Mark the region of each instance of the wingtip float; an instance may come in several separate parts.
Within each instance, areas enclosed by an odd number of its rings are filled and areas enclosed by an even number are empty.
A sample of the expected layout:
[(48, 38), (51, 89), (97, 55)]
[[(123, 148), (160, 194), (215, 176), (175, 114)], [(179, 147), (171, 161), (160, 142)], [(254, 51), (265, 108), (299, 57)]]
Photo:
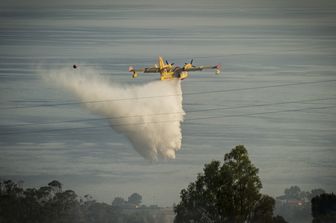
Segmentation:
[(133, 66), (130, 66), (128, 70), (132, 73), (132, 78), (135, 78), (139, 76), (139, 72), (146, 73), (160, 73), (160, 79), (163, 80), (180, 79), (182, 80), (188, 77), (190, 71), (201, 71), (207, 69), (215, 69), (215, 74), (219, 74), (221, 71), (221, 66), (220, 64), (213, 66), (194, 66), (193, 63), (193, 58), (189, 63), (185, 63), (184, 66), (180, 67), (178, 66), (174, 66), (174, 63), (168, 63), (167, 59), (164, 63), (163, 57), (159, 56), (158, 65), (156, 64), (152, 67), (148, 67), (135, 69)]

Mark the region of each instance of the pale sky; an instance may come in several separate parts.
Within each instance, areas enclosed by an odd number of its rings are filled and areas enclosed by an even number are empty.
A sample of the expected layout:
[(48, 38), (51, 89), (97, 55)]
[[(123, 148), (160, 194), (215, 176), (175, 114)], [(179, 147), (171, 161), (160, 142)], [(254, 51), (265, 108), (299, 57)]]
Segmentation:
[[(42, 186), (55, 179), (82, 195), (89, 193), (99, 201), (111, 202), (115, 196), (127, 197), (134, 192), (142, 194), (146, 204), (155, 203), (166, 206), (178, 202), (179, 192), (195, 179), (205, 163), (215, 159), (219, 160), (236, 145), (245, 144), (252, 160), (259, 169), (265, 193), (278, 196), (286, 187), (297, 185), (306, 190), (321, 187), (329, 191), (336, 192), (335, 135), (336, 78), (335, 69), (336, 53), (335, 1), (164, 1), (28, 1), (11, 1), (0, 2), (0, 178), (24, 179), (26, 186)], [(104, 119), (81, 106), (76, 96), (42, 80), (41, 76), (52, 70), (61, 72), (76, 63), (84, 70), (91, 70), (110, 79), (112, 83), (130, 84), (142, 84), (157, 80), (158, 76), (142, 75), (138, 80), (131, 80), (127, 69), (129, 65), (143, 66), (155, 64), (159, 55), (181, 65), (193, 58), (195, 65), (222, 64), (223, 73), (216, 77), (212, 72), (196, 73), (182, 83), (183, 107), (186, 112), (185, 120), (182, 124), (182, 149), (176, 153), (176, 160), (162, 160), (152, 163), (144, 159), (133, 148), (125, 136), (114, 131)]]

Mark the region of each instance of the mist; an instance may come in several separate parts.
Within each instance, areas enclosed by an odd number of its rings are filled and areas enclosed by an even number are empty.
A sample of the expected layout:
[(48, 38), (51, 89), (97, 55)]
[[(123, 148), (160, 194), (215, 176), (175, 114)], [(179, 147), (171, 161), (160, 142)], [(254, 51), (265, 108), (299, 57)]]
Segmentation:
[(99, 71), (94, 69), (55, 69), (44, 72), (43, 77), (47, 81), (55, 84), (62, 89), (66, 89), (77, 97), (86, 109), (102, 117), (106, 118), (112, 128), (119, 133), (125, 135), (132, 144), (134, 148), (140, 155), (149, 160), (168, 159), (174, 159), (178, 150), (181, 149), (181, 143), (182, 139), (181, 126), (185, 113), (182, 106), (182, 93), (180, 80), (162, 81), (154, 81), (144, 84), (121, 84), (113, 81), (109, 78), (99, 75)]

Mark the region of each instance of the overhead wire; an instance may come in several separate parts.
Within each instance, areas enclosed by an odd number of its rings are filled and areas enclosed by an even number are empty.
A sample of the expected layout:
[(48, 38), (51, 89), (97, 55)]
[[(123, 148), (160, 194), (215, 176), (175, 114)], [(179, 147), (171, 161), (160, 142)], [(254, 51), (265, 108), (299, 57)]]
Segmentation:
[[(278, 105), (293, 104), (303, 104), (311, 102), (322, 101), (332, 100), (336, 100), (336, 97), (331, 97), (329, 98), (323, 98), (307, 99), (303, 100), (287, 101), (283, 102), (263, 103), (259, 104), (239, 105), (238, 106), (224, 107), (210, 108), (204, 109), (190, 110), (184, 111), (187, 113), (193, 113), (204, 112), (213, 111), (224, 110), (241, 109), (246, 108), (261, 107)], [(111, 118), (101, 118), (79, 119), (74, 120), (58, 121), (51, 122), (29, 123), (24, 123), (20, 124), (10, 125), (12, 127), (17, 127), (35, 125), (46, 125), (53, 124), (72, 123), (93, 121), (108, 120), (123, 119), (127, 118), (148, 117), (155, 116), (172, 115), (176, 114), (176, 115), (184, 113), (185, 112), (177, 112), (171, 111), (173, 112), (156, 113), (141, 115), (130, 115), (118, 116)]]
[(8, 107), (4, 107), (0, 108), (2, 110), (8, 110), (15, 109), (28, 108), (47, 107), (64, 106), (82, 104), (102, 103), (120, 101), (136, 100), (140, 100), (156, 98), (167, 97), (173, 97), (180, 96), (204, 94), (221, 93), (230, 92), (241, 91), (250, 90), (263, 89), (281, 87), (292, 86), (303, 85), (312, 84), (323, 83), (336, 82), (336, 80), (323, 80), (321, 81), (299, 82), (274, 85), (270, 85), (253, 87), (240, 88), (230, 89), (219, 90), (207, 91), (192, 92), (188, 92), (181, 94), (163, 95), (147, 96), (143, 97), (125, 98), (108, 99), (104, 100), (93, 100), (89, 101), (73, 102), (69, 102), (50, 104), (44, 104), (34, 105), (24, 106)]
[(331, 106), (313, 107), (306, 108), (290, 109), (285, 110), (269, 111), (259, 112), (243, 114), (236, 114), (224, 115), (216, 116), (200, 117), (193, 119), (187, 119), (190, 120), (195, 120), (210, 119), (221, 118), (232, 117), (236, 117), (253, 116), (258, 115), (271, 114), (287, 112), (294, 112), (310, 110), (318, 109), (323, 109), (336, 108), (336, 105), (329, 105)]
[[(22, 132), (12, 132), (0, 133), (0, 136), (9, 135), (26, 134), (43, 133), (50, 132), (65, 131), (89, 129), (99, 129), (109, 127), (113, 127), (135, 125), (146, 125), (151, 124), (149, 125), (174, 122), (178, 122), (181, 120), (167, 120), (163, 121), (159, 121), (145, 122), (121, 124), (99, 125), (101, 126), (79, 127), (67, 128), (53, 129), (41, 130)], [(188, 121), (200, 120), (213, 119), (219, 118), (238, 117), (245, 117), (258, 115), (271, 114), (287, 112), (294, 112), (310, 110), (319, 109), (323, 109), (336, 108), (336, 104), (335, 106), (330, 106), (316, 107), (297, 109), (280, 110), (276, 111), (260, 112), (255, 113), (237, 114), (214, 116), (202, 117), (187, 119), (185, 124), (192, 124), (187, 122)]]
[[(97, 100), (77, 102), (69, 102), (50, 104), (45, 104), (26, 106), (22, 106), (2, 108), (0, 109), (16, 109), (25, 108), (46, 107), (63, 106), (80, 104), (103, 103), (115, 101), (122, 101), (146, 99), (162, 97), (168, 97), (186, 95), (208, 94), (250, 90), (272, 88), (289, 86), (313, 84), (331, 82), (336, 82), (336, 80), (324, 80), (320, 81), (315, 81), (290, 83), (271, 85), (252, 87), (229, 89), (209, 91), (188, 92), (183, 94), (165, 95), (159, 95), (142, 97), (132, 98), (124, 98), (104, 100)], [(336, 99), (335, 97), (328, 98), (318, 98), (283, 102), (243, 105), (228, 107), (222, 107), (203, 109), (185, 111), (191, 113), (213, 111), (232, 109), (237, 109), (257, 107), (262, 107), (276, 105), (280, 105), (298, 103), (306, 103), (320, 101), (331, 100)], [(213, 116), (190, 118), (186, 119), (186, 122), (196, 120), (220, 118), (231, 117), (238, 117), (256, 115), (268, 114), (284, 112), (290, 112), (310, 110), (321, 109), (326, 109), (336, 107), (334, 106), (325, 106), (319, 107), (293, 109), (287, 110), (271, 111), (243, 114), (225, 115)], [(115, 120), (129, 118), (143, 117), (144, 115), (130, 115), (126, 116), (120, 116), (112, 118), (100, 118), (84, 119), (70, 120), (58, 122), (30, 123), (11, 125), (6, 127), (16, 127), (34, 125), (54, 124), (83, 122), (105, 120)], [(98, 128), (111, 126), (130, 125), (135, 125), (158, 124), (166, 122), (172, 122), (180, 120), (167, 120), (163, 121), (148, 122), (134, 123), (125, 123), (113, 124), (97, 127), (84, 127), (85, 129), (92, 128)], [(53, 129), (37, 131), (31, 131), (25, 133), (35, 133), (49, 131), (76, 130), (83, 129), (81, 128), (60, 128), (56, 129)], [(144, 116), (158, 116), (165, 115), (179, 114), (182, 112), (168, 112), (164, 113), (150, 114)], [(17, 134), (21, 134), (25, 132), (6, 132), (4, 133), (0, 133), (0, 135)]]
[[(171, 119), (172, 120), (156, 121), (148, 122), (128, 123), (124, 123), (104, 125), (98, 126), (82, 127), (66, 128), (50, 129), (44, 130), (40, 130), (25, 132), (24, 131), (18, 132), (10, 132), (0, 133), (0, 136), (18, 134), (40, 133), (48, 132), (63, 131), (79, 130), (88, 129), (96, 129), (108, 127), (116, 127), (121, 126), (138, 125), (159, 124), (173, 122), (178, 122), (181, 120), (177, 120)], [(183, 124), (192, 124), (187, 122), (190, 121), (200, 120), (213, 119), (221, 118), (236, 117), (246, 117), (260, 115), (269, 114), (273, 114), (287, 112), (296, 112), (309, 110), (322, 109), (336, 108), (336, 105), (332, 105), (330, 106), (312, 107), (304, 108), (292, 109), (280, 110), (272, 111), (268, 111), (240, 114), (231, 114), (223, 115), (223, 114), (215, 116), (199, 117), (192, 118), (186, 119), (186, 123)], [(290, 102), (293, 103), (295, 102)]]

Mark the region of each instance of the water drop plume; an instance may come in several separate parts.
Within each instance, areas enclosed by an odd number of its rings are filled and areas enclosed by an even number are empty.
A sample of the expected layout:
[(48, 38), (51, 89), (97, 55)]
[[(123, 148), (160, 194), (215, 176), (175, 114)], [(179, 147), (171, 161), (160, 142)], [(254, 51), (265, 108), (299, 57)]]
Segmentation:
[(176, 151), (180, 149), (182, 140), (181, 125), (185, 113), (182, 107), (182, 93), (180, 80), (160, 81), (154, 81), (144, 84), (119, 84), (106, 77), (97, 74), (99, 71), (92, 69), (64, 69), (48, 71), (48, 75), (44, 75), (49, 82), (55, 83), (65, 89), (77, 96), (83, 105), (92, 112), (106, 118), (110, 122), (110, 126), (119, 133), (124, 134), (132, 144), (134, 148), (140, 155), (149, 160), (166, 159), (174, 159)]

